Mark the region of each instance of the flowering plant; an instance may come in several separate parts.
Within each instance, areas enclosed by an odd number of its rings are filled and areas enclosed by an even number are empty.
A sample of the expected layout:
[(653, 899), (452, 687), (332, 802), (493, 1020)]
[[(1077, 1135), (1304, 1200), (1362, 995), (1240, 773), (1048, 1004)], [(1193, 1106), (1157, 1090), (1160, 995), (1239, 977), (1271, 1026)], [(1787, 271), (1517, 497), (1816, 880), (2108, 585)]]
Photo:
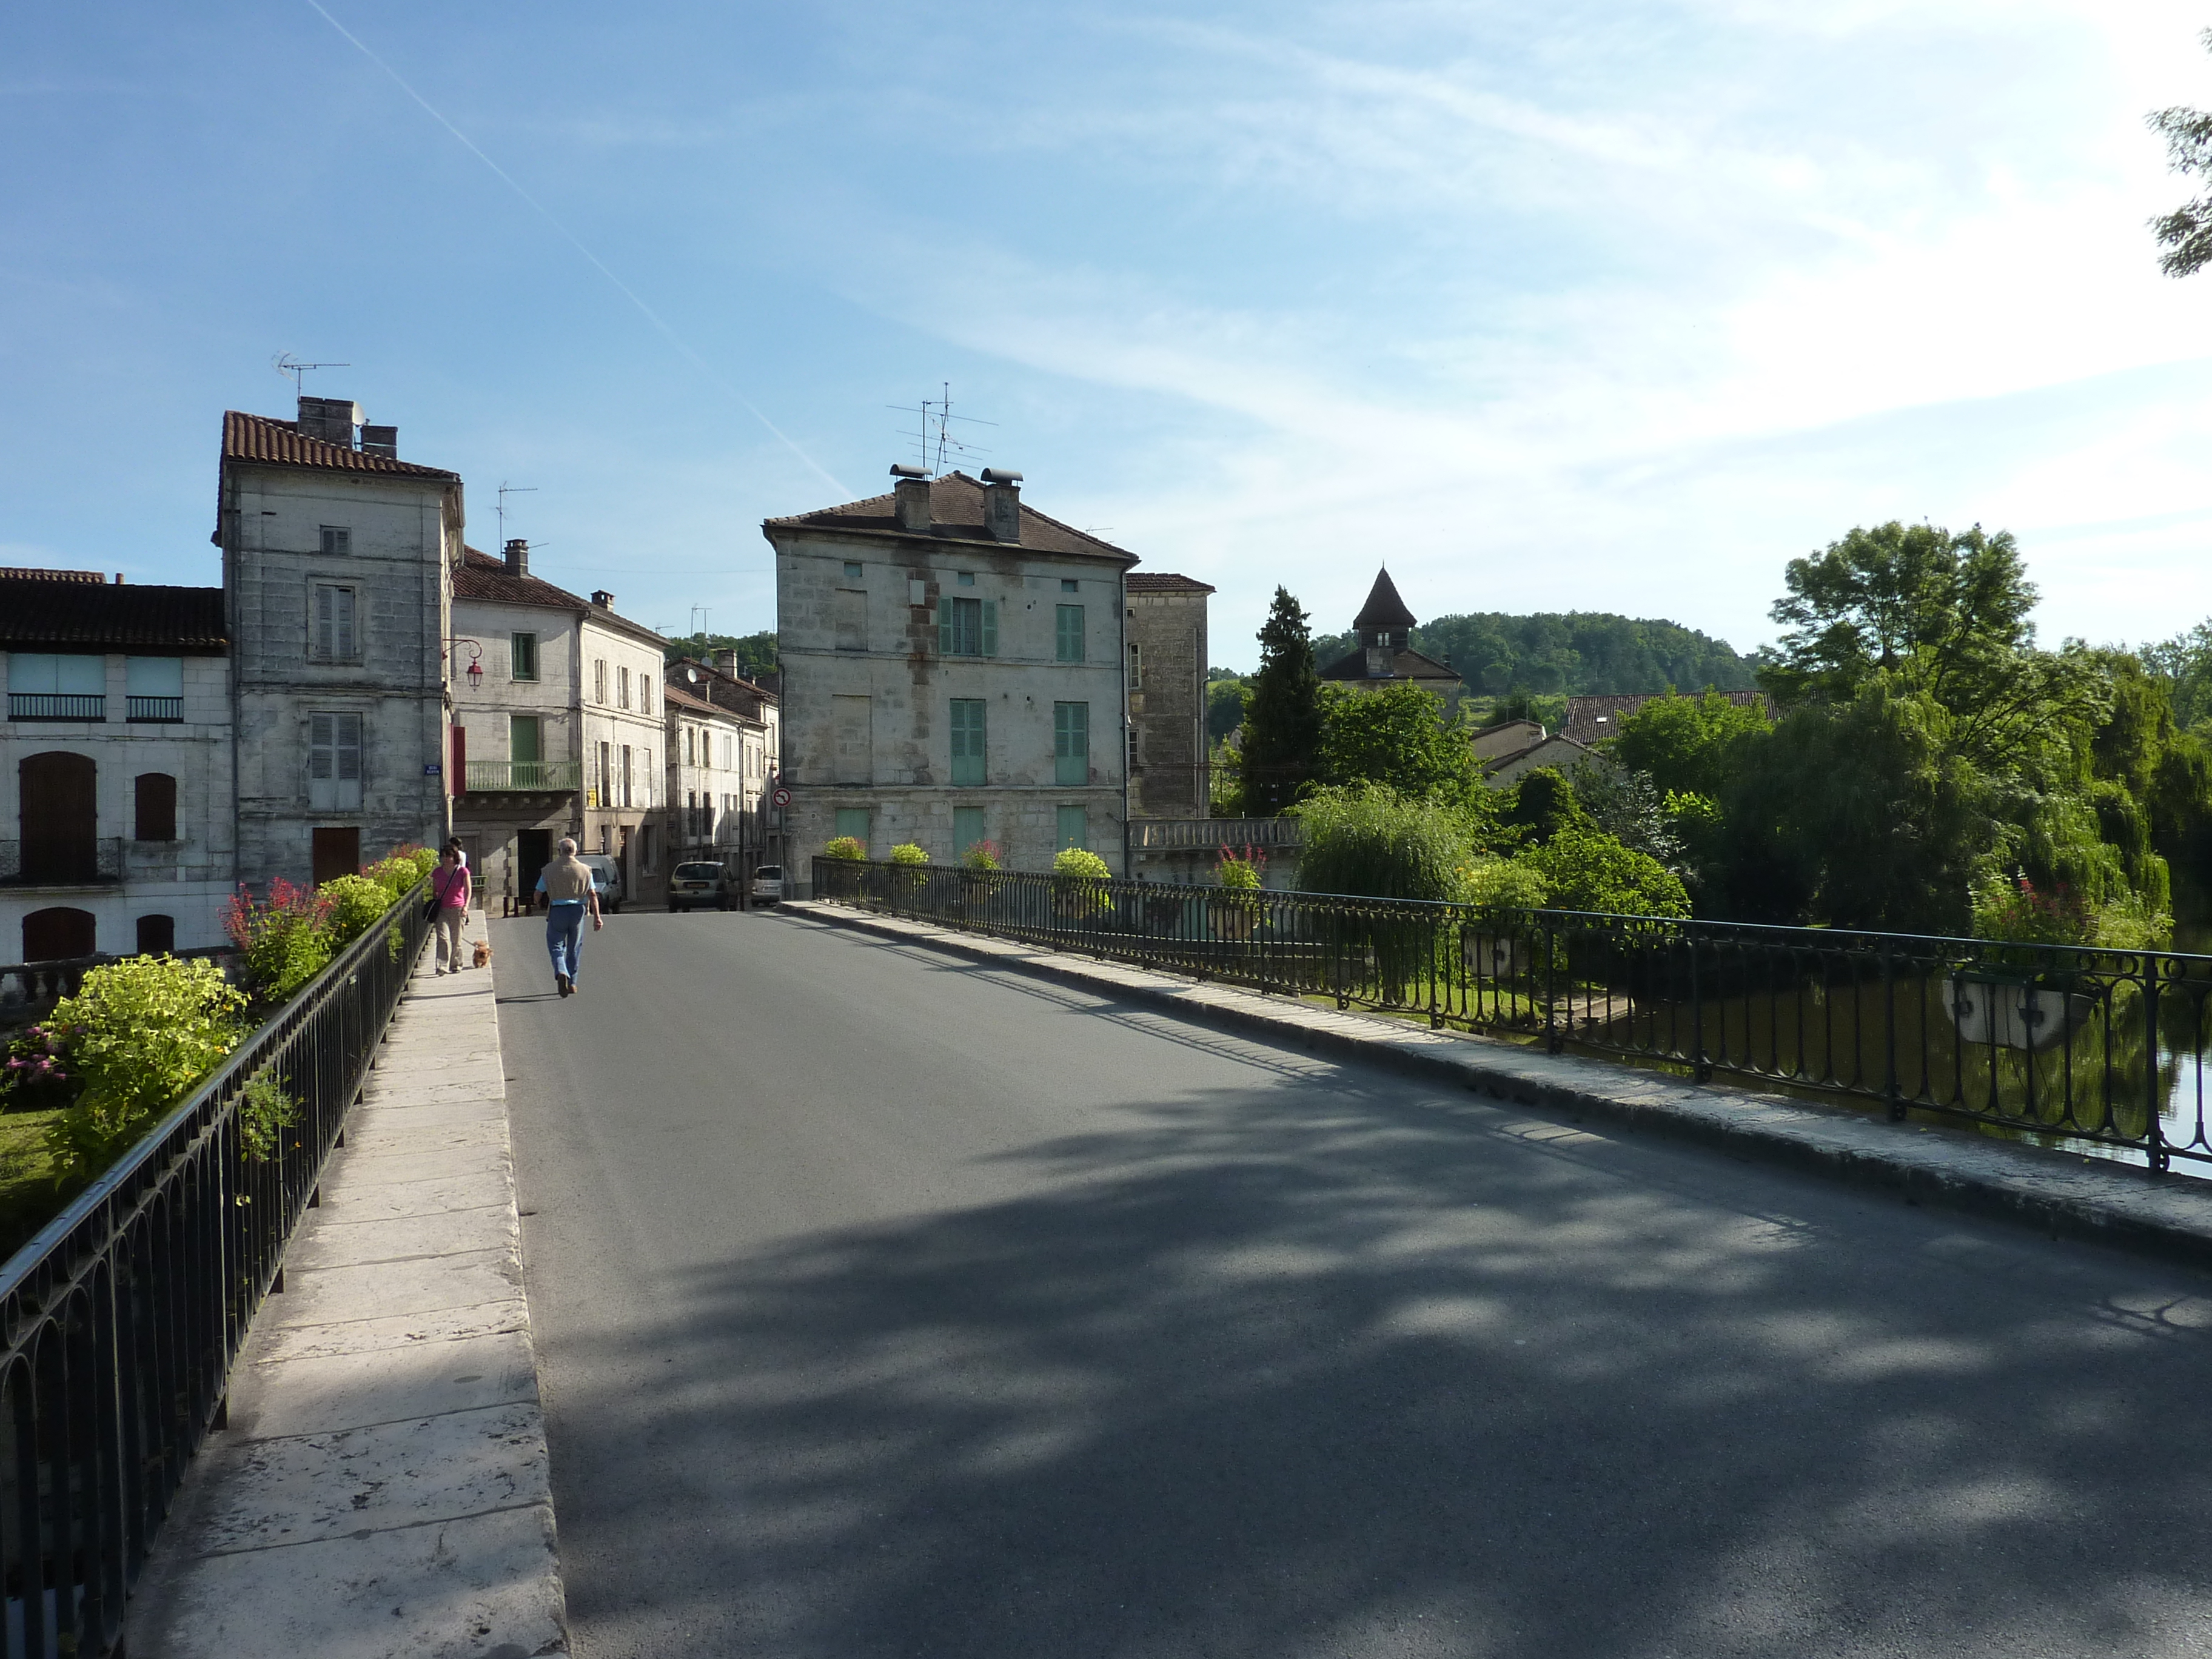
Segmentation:
[(1216, 874), (1218, 884), (1227, 890), (1255, 891), (1263, 887), (1267, 857), (1263, 850), (1256, 847), (1248, 848), (1242, 855), (1224, 843), (1220, 847)]
[(332, 898), (278, 877), (270, 882), (267, 898), (257, 902), (243, 883), (224, 909), (223, 928), (240, 953), (243, 978), (255, 994), (269, 1002), (283, 1001), (327, 965), (333, 951)]
[(50, 1024), (30, 1025), (9, 1045), (4, 1066), (0, 1067), (0, 1103), (9, 1110), (34, 1110), (65, 1105), (76, 1092), (76, 1085), (67, 1049), (70, 1031)]
[(861, 861), (866, 859), (866, 850), (865, 845), (859, 838), (849, 836), (842, 836), (832, 839), (823, 846), (820, 856), (828, 860)]
[(967, 870), (978, 872), (995, 872), (1003, 866), (1004, 851), (999, 843), (985, 839), (970, 843), (961, 854), (961, 865)]

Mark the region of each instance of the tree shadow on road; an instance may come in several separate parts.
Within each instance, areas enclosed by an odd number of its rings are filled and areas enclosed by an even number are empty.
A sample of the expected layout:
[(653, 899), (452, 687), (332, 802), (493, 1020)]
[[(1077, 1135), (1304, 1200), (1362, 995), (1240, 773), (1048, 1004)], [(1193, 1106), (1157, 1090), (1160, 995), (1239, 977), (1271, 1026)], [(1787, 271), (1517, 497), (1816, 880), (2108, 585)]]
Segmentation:
[(692, 1269), (642, 1387), (634, 1351), (580, 1371), (634, 1379), (561, 1404), (557, 1419), (592, 1425), (553, 1449), (580, 1652), (799, 1656), (1484, 1656), (2182, 1654), (2212, 1628), (2211, 1461), (2191, 1407), (2208, 1381), (2204, 1285), (2165, 1270), (1964, 1224), (1673, 1148), (1618, 1143), (1460, 1100), (1300, 1089), (1288, 1078), (1125, 1110), (1115, 1127), (1008, 1154), (1045, 1179), (1019, 1200), (808, 1237), (749, 1261)]

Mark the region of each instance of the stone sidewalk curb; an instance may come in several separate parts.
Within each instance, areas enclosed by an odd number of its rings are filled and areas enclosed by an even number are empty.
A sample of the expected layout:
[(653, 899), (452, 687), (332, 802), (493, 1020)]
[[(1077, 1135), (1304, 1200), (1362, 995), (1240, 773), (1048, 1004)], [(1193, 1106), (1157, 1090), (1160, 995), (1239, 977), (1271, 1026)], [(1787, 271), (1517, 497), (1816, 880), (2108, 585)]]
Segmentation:
[(2202, 1267), (2212, 1267), (2212, 1181), (2127, 1166), (2108, 1159), (2005, 1142), (1961, 1131), (1891, 1122), (1871, 1113), (1741, 1089), (1697, 1085), (1669, 1075), (1577, 1055), (1553, 1055), (1465, 1033), (1431, 1030), (1375, 1015), (1320, 1008), (1267, 994), (803, 900), (781, 907), (804, 918), (1050, 980), (1114, 1000), (1135, 1001), (1243, 1035), (1454, 1084), (1524, 1106), (1696, 1142), (1735, 1157), (1838, 1178), (1920, 1203), (1997, 1218), (2061, 1237), (2094, 1241)]
[(526, 1659), (570, 1650), (534, 1353), (523, 1279), (502, 1060), (490, 969), (433, 978), (425, 948), (310, 1209), (286, 1249), (283, 1284), (257, 1315), (231, 1378), (226, 1427), (211, 1434), (194, 1461), (126, 1611), (125, 1650), (138, 1659)]

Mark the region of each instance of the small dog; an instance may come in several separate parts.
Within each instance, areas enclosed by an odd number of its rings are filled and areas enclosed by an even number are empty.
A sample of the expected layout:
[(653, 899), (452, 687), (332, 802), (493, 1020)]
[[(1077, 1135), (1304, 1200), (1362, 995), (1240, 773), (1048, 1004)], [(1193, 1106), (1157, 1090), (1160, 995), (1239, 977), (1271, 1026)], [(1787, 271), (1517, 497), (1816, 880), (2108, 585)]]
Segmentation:
[(479, 969), (485, 968), (489, 964), (493, 953), (492, 947), (488, 940), (480, 939), (473, 942), (474, 960), (473, 966)]

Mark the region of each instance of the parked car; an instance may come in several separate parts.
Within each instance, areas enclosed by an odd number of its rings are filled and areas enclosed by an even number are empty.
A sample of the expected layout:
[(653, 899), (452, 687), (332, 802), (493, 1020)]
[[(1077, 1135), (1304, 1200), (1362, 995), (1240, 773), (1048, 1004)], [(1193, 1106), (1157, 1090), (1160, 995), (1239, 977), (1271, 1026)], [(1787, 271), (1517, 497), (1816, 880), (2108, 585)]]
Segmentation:
[(617, 914), (625, 897), (620, 866), (612, 856), (603, 854), (581, 854), (579, 858), (592, 872), (593, 890), (604, 914)]
[(671, 874), (668, 892), (668, 908), (674, 913), (708, 905), (728, 911), (736, 902), (734, 884), (729, 872), (720, 864), (706, 861), (692, 861), (678, 864)]
[(784, 881), (782, 866), (775, 865), (763, 865), (755, 867), (750, 890), (753, 902), (757, 904), (773, 904), (780, 901), (783, 896)]

